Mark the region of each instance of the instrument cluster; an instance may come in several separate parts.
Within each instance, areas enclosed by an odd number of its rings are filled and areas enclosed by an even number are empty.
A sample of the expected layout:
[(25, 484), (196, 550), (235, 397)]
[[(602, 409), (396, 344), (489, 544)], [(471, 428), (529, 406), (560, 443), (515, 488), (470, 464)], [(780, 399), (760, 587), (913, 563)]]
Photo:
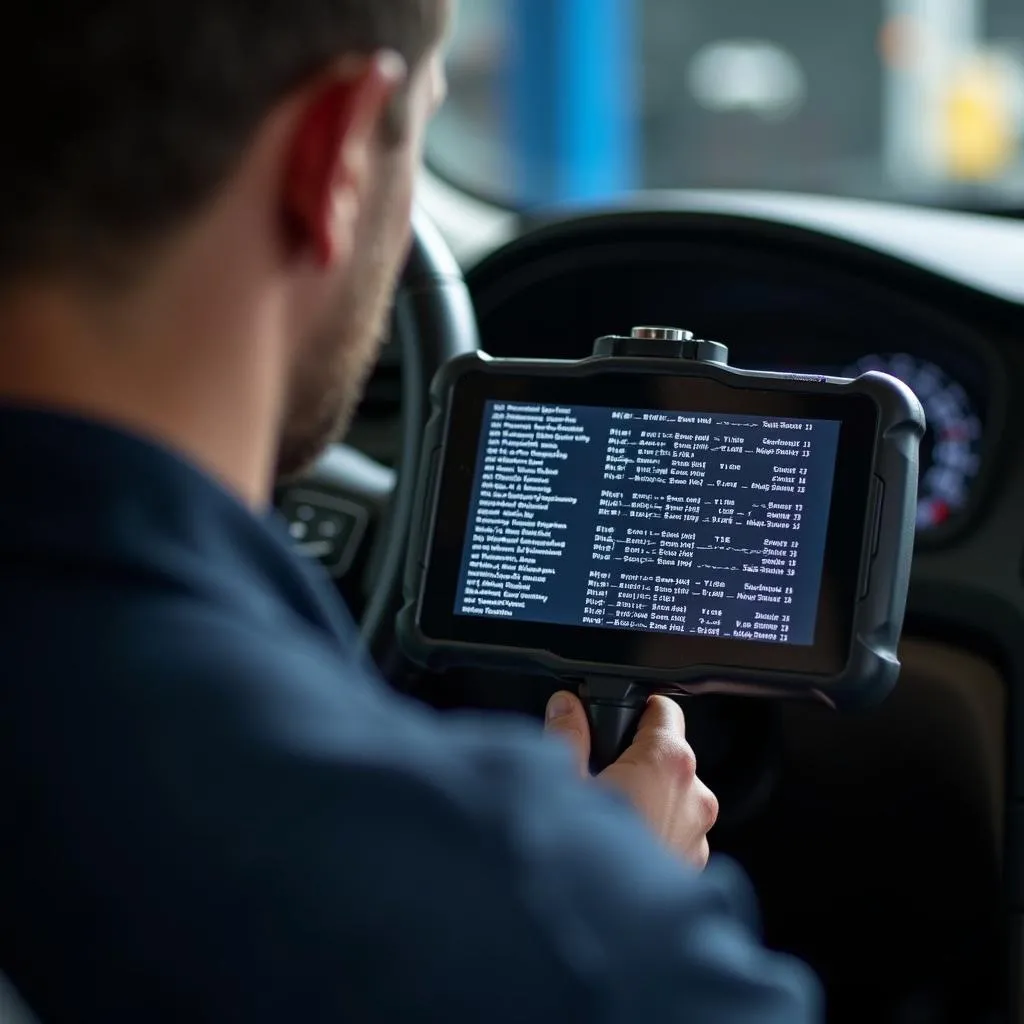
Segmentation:
[(868, 371), (880, 371), (900, 379), (914, 391), (924, 407), (928, 426), (922, 443), (917, 524), (919, 536), (930, 536), (956, 522), (969, 508), (984, 464), (986, 410), (980, 399), (973, 394), (969, 384), (962, 383), (954, 373), (928, 358), (899, 351), (864, 354), (843, 364), (815, 362), (810, 364), (761, 365), (762, 369), (856, 377)]
[(921, 448), (921, 470), (917, 524), (919, 532), (928, 532), (943, 527), (967, 508), (981, 469), (984, 434), (983, 413), (964, 387), (939, 366), (928, 360), (900, 353), (865, 356), (844, 370), (844, 375), (853, 376), (872, 370), (880, 370), (900, 379), (916, 393), (926, 412), (928, 427)]

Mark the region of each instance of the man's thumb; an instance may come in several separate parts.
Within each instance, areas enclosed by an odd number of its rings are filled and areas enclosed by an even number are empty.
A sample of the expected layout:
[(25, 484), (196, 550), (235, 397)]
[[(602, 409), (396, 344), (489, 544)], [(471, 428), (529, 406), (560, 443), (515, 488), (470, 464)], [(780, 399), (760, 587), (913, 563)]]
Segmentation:
[(585, 776), (589, 775), (590, 745), (590, 732), (588, 719), (583, 704), (577, 696), (568, 692), (559, 692), (554, 695), (548, 703), (545, 722), (545, 731), (562, 737), (572, 746), (581, 774)]

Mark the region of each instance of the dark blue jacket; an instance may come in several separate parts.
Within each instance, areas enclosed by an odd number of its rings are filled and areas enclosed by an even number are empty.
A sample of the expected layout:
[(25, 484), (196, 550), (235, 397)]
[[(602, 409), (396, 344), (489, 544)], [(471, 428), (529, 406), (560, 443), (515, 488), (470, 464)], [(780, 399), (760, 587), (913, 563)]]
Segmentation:
[(46, 1022), (312, 1024), (436, 1021), (451, 1024), (808, 1022), (819, 1018), (819, 991), (806, 969), (759, 947), (747, 882), (728, 866), (697, 875), (665, 853), (628, 806), (576, 778), (565, 750), (528, 727), (474, 716), (440, 717), (393, 694), (371, 673), (330, 584), (293, 555), (283, 529), (256, 518), (208, 477), (160, 447), (75, 418), (8, 409), (0, 412), (0, 963)]

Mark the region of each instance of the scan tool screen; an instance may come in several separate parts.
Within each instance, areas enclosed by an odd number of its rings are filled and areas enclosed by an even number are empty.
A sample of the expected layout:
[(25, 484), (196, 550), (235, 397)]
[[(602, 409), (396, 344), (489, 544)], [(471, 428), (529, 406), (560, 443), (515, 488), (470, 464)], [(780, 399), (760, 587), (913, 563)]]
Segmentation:
[(841, 421), (752, 415), (489, 400), (484, 408), (454, 610), (459, 617), (801, 645), (814, 645), (841, 426)]
[(870, 397), (841, 390), (817, 395), (721, 375), (618, 373), (541, 366), (529, 374), (510, 364), (457, 376), (446, 396), (443, 443), (432, 453), (432, 513), (421, 549), (415, 633), (424, 650), (441, 650), (446, 658), (497, 651), (502, 664), (547, 664), (621, 666), (623, 672), (702, 666), (828, 675), (847, 663), (878, 493), (873, 469), (880, 412)]

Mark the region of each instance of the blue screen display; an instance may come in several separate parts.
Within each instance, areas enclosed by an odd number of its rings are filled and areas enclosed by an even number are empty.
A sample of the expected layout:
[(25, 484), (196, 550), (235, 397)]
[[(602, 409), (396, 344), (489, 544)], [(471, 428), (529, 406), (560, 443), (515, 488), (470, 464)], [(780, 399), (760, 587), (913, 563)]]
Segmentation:
[(486, 405), (456, 599), (455, 615), (485, 619), (725, 638), (808, 646), (814, 643), (841, 422), (826, 420), (488, 401)]

